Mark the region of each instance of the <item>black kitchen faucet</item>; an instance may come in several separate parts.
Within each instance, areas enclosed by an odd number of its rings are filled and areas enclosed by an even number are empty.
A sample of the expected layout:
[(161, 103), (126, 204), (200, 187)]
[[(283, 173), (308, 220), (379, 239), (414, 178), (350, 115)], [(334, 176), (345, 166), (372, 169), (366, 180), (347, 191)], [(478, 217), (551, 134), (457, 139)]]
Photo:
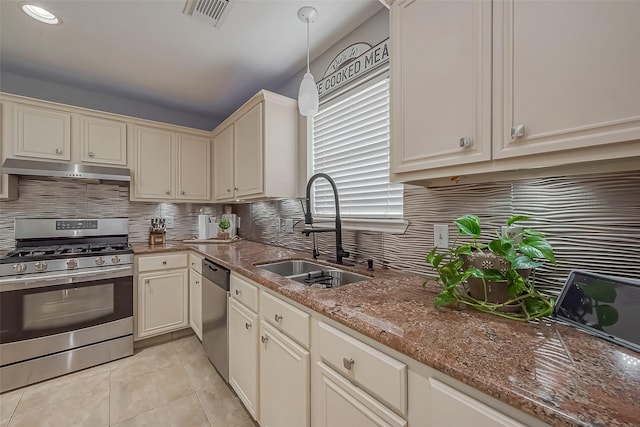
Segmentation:
[[(336, 258), (335, 263), (343, 265), (354, 265), (352, 264), (345, 264), (342, 259), (349, 257), (350, 253), (345, 251), (342, 247), (341, 220), (340, 216), (338, 192), (335, 182), (330, 176), (324, 173), (317, 173), (309, 179), (307, 184), (306, 193), (305, 229), (301, 232), (307, 236), (313, 233), (331, 232), (335, 232), (336, 236)], [(310, 195), (313, 182), (320, 177), (325, 178), (330, 184), (334, 193), (335, 207), (335, 228), (306, 228), (308, 226), (313, 227), (313, 218), (312, 216)], [(314, 238), (313, 258), (317, 258), (319, 254), (316, 247)]]

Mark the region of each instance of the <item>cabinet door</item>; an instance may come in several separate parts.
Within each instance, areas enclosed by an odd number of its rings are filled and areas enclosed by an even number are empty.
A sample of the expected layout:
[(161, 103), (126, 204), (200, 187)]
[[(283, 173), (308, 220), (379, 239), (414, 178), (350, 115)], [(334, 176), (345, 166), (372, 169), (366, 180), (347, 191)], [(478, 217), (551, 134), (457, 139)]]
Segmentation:
[(318, 414), (320, 427), (331, 427), (340, 425), (352, 427), (402, 427), (407, 425), (406, 421), (394, 413), (362, 390), (322, 363), (318, 361), (317, 368), (320, 374), (320, 385), (312, 403), (318, 406), (318, 410), (313, 412)]
[(229, 200), (234, 198), (234, 184), (233, 180), (234, 168), (233, 164), (234, 158), (233, 148), (234, 138), (234, 125), (231, 125), (213, 139), (214, 159), (214, 196), (216, 200)]
[(138, 337), (142, 338), (173, 331), (189, 326), (188, 311), (188, 274), (187, 269), (173, 271), (139, 274), (138, 279)]
[(309, 392), (309, 353), (293, 341), (264, 321), (261, 321), (260, 366), (260, 423), (262, 427), (286, 427), (290, 426), (303, 427), (310, 425)]
[(15, 105), (14, 110), (14, 155), (25, 156), (58, 160), (70, 160), (70, 129), (71, 115), (67, 113), (27, 106)]
[(192, 270), (189, 273), (189, 321), (192, 328), (197, 337), (202, 341), (202, 278), (200, 274)]
[(179, 149), (178, 154), (179, 163), (178, 166), (178, 199), (201, 200), (210, 200), (210, 139), (186, 135), (179, 135), (178, 140)]
[(80, 116), (81, 128), (81, 133), (80, 138), (82, 149), (82, 162), (102, 163), (117, 165), (127, 165), (127, 142), (126, 123), (86, 116)]
[(263, 193), (263, 105), (261, 102), (250, 110), (235, 122), (234, 151), (235, 166), (234, 173), (234, 179), (236, 190), (236, 196), (239, 197)]
[(453, 1), (445, 0), (423, 1), (399, 0), (392, 4), (390, 12), (391, 65), (391, 173), (399, 173), (481, 161), (491, 159), (491, 1), (463, 0)]
[(259, 327), (257, 314), (249, 310), (233, 298), (229, 298), (229, 382), (254, 419), (258, 419), (258, 336)]
[(475, 427), (525, 427), (516, 421), (455, 389), (435, 379), (431, 378), (429, 381), (431, 385), (431, 402), (432, 426), (459, 426), (472, 425)]
[(136, 167), (134, 174), (136, 196), (141, 198), (164, 199), (173, 199), (175, 184), (174, 177), (175, 177), (174, 160), (176, 156), (174, 144), (175, 134), (161, 129), (138, 127), (136, 131)]
[(637, 46), (640, 35), (640, 1), (518, 1), (506, 0), (494, 3), (494, 52), (495, 56), (494, 81), (494, 158), (517, 156), (598, 145), (640, 138), (640, 52)]

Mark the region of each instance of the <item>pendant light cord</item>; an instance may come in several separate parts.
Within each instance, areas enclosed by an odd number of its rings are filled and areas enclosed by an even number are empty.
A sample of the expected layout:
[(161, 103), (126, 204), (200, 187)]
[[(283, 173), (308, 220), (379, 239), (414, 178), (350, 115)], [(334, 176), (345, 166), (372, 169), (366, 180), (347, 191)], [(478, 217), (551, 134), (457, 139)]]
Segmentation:
[(310, 48), (309, 44), (310, 36), (309, 37), (310, 31), (310, 27), (309, 18), (307, 18), (307, 61), (307, 73), (311, 72), (310, 71), (309, 64), (309, 52)]

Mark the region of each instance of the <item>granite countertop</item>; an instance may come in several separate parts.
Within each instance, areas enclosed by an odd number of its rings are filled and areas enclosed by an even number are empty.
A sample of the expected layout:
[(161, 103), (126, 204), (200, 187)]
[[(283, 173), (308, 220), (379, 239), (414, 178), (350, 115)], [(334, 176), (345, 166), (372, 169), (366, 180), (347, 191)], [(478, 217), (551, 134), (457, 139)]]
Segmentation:
[(230, 244), (197, 244), (169, 243), (163, 247), (150, 248), (146, 245), (133, 245), (136, 254), (193, 249), (266, 287), (408, 356), (552, 425), (565, 426), (638, 426), (640, 422), (640, 354), (583, 333), (574, 328), (548, 320), (524, 323), (508, 320), (471, 310), (436, 309), (433, 303), (439, 287), (431, 281), (423, 288), (424, 277), (388, 270), (377, 269), (371, 274), (362, 266), (353, 271), (374, 276), (372, 280), (332, 289), (314, 289), (261, 269), (254, 265), (290, 258), (308, 258), (310, 254), (248, 241), (241, 241)]

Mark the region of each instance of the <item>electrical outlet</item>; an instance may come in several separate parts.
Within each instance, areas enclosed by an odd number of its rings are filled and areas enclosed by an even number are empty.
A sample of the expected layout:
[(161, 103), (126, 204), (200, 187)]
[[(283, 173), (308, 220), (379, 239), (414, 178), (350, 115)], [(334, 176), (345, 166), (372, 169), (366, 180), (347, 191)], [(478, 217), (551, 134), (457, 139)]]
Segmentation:
[(165, 224), (167, 229), (173, 229), (174, 227), (174, 217), (172, 216), (169, 216), (165, 217)]
[(440, 248), (447, 248), (449, 244), (449, 230), (447, 224), (434, 224), (434, 246)]
[[(502, 226), (502, 235), (509, 238), (512, 238), (523, 232), (523, 227), (519, 226)], [(521, 236), (514, 240), (514, 243), (520, 243), (522, 240), (522, 236)]]
[(281, 219), (280, 217), (276, 217), (274, 221), (274, 227), (277, 233), (280, 233), (281, 229)]
[(294, 220), (292, 219), (285, 219), (285, 231), (288, 233), (293, 233), (294, 231)]
[(241, 228), (241, 217), (237, 216), (236, 219), (236, 228), (239, 229)]

